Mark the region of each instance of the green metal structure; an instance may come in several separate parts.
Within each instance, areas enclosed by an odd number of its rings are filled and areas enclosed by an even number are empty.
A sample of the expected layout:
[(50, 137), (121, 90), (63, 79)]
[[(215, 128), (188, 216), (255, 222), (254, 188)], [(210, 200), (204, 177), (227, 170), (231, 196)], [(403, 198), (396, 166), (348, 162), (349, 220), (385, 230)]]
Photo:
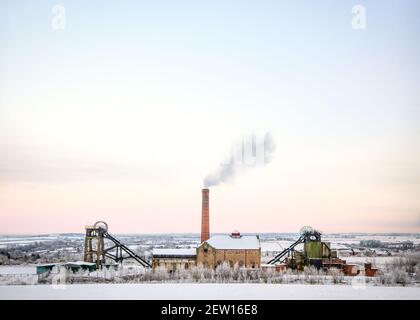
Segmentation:
[[(321, 233), (311, 227), (307, 226), (302, 228), (301, 227), (299, 239), (268, 262), (269, 264), (286, 263), (289, 268), (300, 270), (303, 270), (305, 266), (313, 266), (319, 269), (327, 269), (333, 267), (342, 268), (346, 261), (337, 258), (337, 252), (330, 249), (330, 244), (321, 240)], [(298, 244), (303, 244), (303, 251), (298, 251), (294, 249)]]

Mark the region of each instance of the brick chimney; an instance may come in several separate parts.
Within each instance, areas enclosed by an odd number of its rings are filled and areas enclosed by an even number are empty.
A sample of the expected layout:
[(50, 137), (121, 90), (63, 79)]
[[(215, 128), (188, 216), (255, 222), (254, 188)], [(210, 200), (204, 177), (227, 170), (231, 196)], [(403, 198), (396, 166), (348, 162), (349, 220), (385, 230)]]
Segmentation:
[(209, 226), (209, 190), (208, 188), (204, 188), (203, 190), (202, 188), (202, 212), (201, 233), (201, 242), (203, 242), (209, 239), (210, 235)]

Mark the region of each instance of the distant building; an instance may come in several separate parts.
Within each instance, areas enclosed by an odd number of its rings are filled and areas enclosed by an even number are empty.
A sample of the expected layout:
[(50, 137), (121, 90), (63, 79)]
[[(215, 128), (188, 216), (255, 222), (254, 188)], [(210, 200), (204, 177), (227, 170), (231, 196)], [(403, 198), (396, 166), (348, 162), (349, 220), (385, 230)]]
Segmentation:
[(41, 274), (49, 272), (51, 272), (54, 267), (60, 265), (60, 263), (50, 263), (48, 264), (38, 264), (36, 267), (36, 272), (37, 274)]
[(64, 264), (64, 267), (69, 270), (70, 270), (75, 273), (76, 272), (78, 272), (82, 270), (86, 270), (90, 272), (97, 270), (97, 267), (96, 263), (91, 263), (83, 261), (78, 261), (76, 262), (68, 262)]
[(163, 268), (170, 272), (184, 269), (189, 269), (196, 265), (208, 268), (214, 268), (226, 262), (232, 267), (237, 265), (242, 268), (259, 268), (261, 261), (261, 254), (260, 241), (258, 236), (242, 235), (238, 232), (234, 232), (230, 235), (214, 235), (209, 239), (201, 243), (197, 249), (153, 249), (152, 269)]
[(234, 232), (230, 235), (215, 235), (206, 241), (203, 242), (197, 249), (197, 265), (201, 265), (205, 267), (214, 268), (227, 261), (232, 267), (237, 263), (239, 267), (254, 268), (260, 268), (261, 254), (260, 241), (258, 236), (241, 235), (239, 232)]
[(153, 256), (152, 265), (153, 269), (160, 268), (165, 268), (167, 271), (172, 272), (176, 270), (189, 269), (196, 265), (196, 249), (153, 249)]

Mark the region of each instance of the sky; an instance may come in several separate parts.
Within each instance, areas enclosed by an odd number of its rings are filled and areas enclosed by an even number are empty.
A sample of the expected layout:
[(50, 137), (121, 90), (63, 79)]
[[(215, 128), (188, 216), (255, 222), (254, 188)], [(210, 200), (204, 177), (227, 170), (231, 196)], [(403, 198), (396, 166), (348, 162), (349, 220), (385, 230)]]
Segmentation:
[[(29, 234), (71, 232), (84, 232), (84, 227), (100, 220), (108, 221), (110, 233), (133, 233), (200, 232), (201, 192), (204, 178), (218, 168), (235, 141), (252, 134), (259, 136), (269, 132), (276, 145), (269, 164), (239, 169), (234, 178), (210, 188), (210, 232), (297, 232), (302, 226), (310, 225), (324, 232), (420, 232), (420, 35), (420, 2), (415, 0), (386, 1), (252, 1), (248, 0), (210, 1), (175, 0), (137, 1), (44, 1), (1, 0), (0, 5), (0, 234)], [(366, 24), (354, 26), (355, 13), (351, 10), (356, 5), (363, 5)]]

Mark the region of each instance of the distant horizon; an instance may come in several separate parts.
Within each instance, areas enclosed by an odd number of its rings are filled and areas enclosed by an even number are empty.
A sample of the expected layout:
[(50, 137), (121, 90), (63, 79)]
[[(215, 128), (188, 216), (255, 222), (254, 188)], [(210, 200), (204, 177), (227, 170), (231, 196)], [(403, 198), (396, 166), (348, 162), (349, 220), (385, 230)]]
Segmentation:
[[(335, 235), (339, 234), (344, 235), (391, 235), (420, 235), (420, 232), (329, 232), (327, 233), (322, 233), (322, 235)], [(188, 232), (167, 232), (139, 233), (130, 233), (118, 232), (116, 233), (111, 233), (114, 235), (124, 236), (125, 235), (129, 236), (140, 235), (197, 235), (197, 239), (200, 237), (200, 233)], [(57, 233), (50, 233), (28, 234), (0, 234), (0, 237), (27, 236), (41, 236), (66, 235), (75, 234), (84, 236), (85, 232), (59, 232)], [(295, 235), (300, 233), (298, 232), (241, 232), (241, 234), (248, 235), (259, 235), (276, 234)], [(231, 232), (214, 232), (210, 235), (231, 234)]]

